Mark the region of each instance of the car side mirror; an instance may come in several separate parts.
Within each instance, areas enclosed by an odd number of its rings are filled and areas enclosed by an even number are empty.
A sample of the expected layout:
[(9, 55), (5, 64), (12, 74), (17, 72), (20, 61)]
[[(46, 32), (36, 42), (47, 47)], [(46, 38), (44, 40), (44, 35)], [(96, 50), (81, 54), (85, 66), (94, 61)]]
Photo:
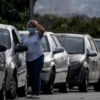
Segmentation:
[(64, 48), (62, 47), (56, 47), (54, 51), (54, 54), (63, 52), (64, 50)]
[(25, 45), (21, 44), (18, 44), (16, 48), (15, 46), (15, 52), (23, 52), (28, 50), (28, 49)]
[(89, 51), (88, 54), (89, 57), (93, 57), (97, 56), (97, 52), (95, 51)]
[(7, 50), (6, 46), (0, 44), (0, 52), (3, 52)]

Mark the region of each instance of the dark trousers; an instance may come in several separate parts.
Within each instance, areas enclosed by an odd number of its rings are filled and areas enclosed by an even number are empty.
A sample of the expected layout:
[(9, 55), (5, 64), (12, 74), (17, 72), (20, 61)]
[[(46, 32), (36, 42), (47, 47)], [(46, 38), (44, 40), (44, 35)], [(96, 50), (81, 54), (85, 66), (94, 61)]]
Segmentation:
[(37, 59), (33, 61), (26, 61), (27, 68), (27, 72), (29, 77), (29, 82), (31, 86), (33, 96), (34, 95), (39, 95), (40, 94), (40, 90), (41, 82), (40, 76), (44, 63), (44, 55), (41, 56)]

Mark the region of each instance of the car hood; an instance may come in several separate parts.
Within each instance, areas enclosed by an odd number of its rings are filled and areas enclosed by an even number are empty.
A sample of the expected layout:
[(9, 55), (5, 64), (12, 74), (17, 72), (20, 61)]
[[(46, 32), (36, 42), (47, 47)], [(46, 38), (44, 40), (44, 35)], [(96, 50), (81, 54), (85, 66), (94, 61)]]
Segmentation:
[(83, 54), (76, 54), (70, 55), (69, 53), (69, 61), (71, 62), (76, 61), (80, 61), (85, 59), (85, 55)]

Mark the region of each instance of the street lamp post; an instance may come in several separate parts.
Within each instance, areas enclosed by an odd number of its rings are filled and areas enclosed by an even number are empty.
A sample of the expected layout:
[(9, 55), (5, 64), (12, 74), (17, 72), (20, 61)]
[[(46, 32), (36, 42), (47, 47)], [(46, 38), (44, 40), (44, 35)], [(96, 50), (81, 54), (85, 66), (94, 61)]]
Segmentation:
[(29, 7), (29, 16), (30, 14), (29, 18), (30, 16), (30, 20), (34, 18), (34, 0), (30, 0)]

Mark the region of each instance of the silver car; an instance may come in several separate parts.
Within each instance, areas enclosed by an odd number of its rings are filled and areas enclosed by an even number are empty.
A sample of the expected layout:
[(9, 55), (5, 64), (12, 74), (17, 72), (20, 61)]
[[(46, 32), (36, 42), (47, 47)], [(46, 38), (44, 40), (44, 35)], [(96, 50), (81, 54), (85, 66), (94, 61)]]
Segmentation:
[[(6, 25), (0, 24), (0, 91), (1, 89), (0, 94), (0, 100), (5, 100), (6, 96), (10, 99), (13, 99), (17, 96), (15, 95), (22, 97), (20, 96), (25, 96), (27, 92), (27, 73), (25, 59), (25, 53), (20, 53), (18, 52), (24, 51), (28, 50), (26, 49), (28, 48), (23, 45), (19, 44), (19, 42), (21, 38), (17, 30), (14, 26), (8, 25)], [(6, 52), (3, 52), (4, 51)]]
[[(69, 65), (69, 57), (67, 53), (64, 48), (63, 48), (61, 44), (55, 35), (51, 32), (45, 32), (45, 33), (42, 39), (41, 38), (42, 44), (42, 45), (45, 57), (44, 62), (44, 66), (42, 70), (41, 79), (41, 89), (43, 90), (43, 94), (44, 93), (52, 94), (53, 92), (53, 88), (58, 88), (59, 90), (59, 92), (68, 92), (68, 81)], [(19, 31), (19, 32), (21, 35), (22, 37), (24, 34), (28, 34), (30, 32), (26, 31)]]

